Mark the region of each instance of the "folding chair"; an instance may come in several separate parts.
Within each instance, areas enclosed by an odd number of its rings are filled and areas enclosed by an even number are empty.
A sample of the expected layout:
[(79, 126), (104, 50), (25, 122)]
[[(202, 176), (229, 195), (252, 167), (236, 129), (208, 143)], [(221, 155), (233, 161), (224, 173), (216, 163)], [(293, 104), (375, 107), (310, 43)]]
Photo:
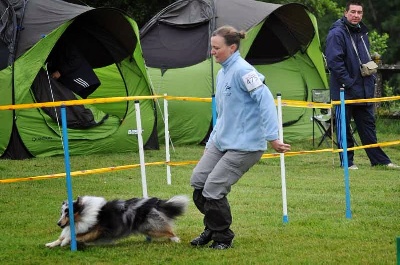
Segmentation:
[[(317, 148), (325, 141), (328, 147), (331, 146), (327, 140), (330, 139), (336, 144), (332, 137), (333, 129), (332, 124), (334, 124), (333, 121), (332, 111), (331, 108), (321, 109), (313, 108), (312, 120), (313, 122), (313, 147), (315, 147), (315, 126), (316, 124), (322, 136), (319, 142)], [(316, 103), (330, 103), (330, 89), (312, 89), (312, 101)]]
[[(331, 108), (327, 109), (319, 109), (313, 108), (313, 114), (312, 118), (313, 124), (313, 147), (315, 147), (315, 124), (316, 124), (322, 136), (319, 142), (317, 148), (325, 141), (328, 147), (331, 147), (330, 142), (329, 144), (328, 139), (331, 139), (336, 146), (336, 143), (333, 136), (333, 132), (335, 131), (334, 123), (335, 125), (334, 116)], [(330, 89), (312, 89), (312, 101), (318, 103), (330, 103)], [(354, 137), (354, 133), (356, 132), (356, 127), (350, 123), (350, 128), (352, 137), (355, 145), (358, 145), (358, 143)]]

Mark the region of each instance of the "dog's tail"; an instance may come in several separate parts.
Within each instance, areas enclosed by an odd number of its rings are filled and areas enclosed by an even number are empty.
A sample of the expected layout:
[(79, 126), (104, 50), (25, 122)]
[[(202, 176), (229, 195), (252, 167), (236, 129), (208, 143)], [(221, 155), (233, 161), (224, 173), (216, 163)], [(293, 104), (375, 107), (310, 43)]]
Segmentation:
[(177, 195), (168, 200), (164, 201), (161, 201), (159, 205), (159, 211), (163, 212), (165, 215), (172, 219), (183, 214), (186, 211), (189, 200), (187, 196), (183, 195)]

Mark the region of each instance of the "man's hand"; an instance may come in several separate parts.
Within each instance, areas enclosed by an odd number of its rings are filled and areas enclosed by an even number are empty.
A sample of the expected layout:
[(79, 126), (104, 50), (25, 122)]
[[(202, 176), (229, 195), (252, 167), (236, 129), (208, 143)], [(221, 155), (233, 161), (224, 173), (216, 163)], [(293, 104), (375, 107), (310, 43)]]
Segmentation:
[(278, 138), (277, 140), (271, 141), (269, 142), (274, 150), (278, 152), (279, 153), (284, 153), (288, 151), (290, 151), (291, 147), (289, 144), (286, 144), (281, 141)]
[(61, 75), (59, 71), (55, 71), (55, 72), (51, 74), (51, 77), (57, 80)]

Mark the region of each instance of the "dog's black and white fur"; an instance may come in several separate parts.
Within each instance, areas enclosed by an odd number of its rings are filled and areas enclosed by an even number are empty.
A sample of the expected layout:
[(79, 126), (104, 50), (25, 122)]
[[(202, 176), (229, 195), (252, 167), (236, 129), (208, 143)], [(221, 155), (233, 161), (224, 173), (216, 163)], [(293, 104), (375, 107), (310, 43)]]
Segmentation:
[[(174, 242), (180, 242), (180, 240), (173, 231), (173, 221), (177, 216), (182, 215), (186, 210), (189, 199), (186, 196), (180, 195), (167, 200), (163, 200), (158, 198), (134, 198), (127, 200), (116, 200), (108, 201), (101, 197), (87, 196), (79, 197), (74, 201), (73, 205), (76, 240), (79, 243), (103, 243), (111, 241), (134, 234), (142, 234), (147, 235), (148, 239), (153, 238), (167, 237)], [(58, 239), (53, 242), (46, 243), (46, 246), (50, 248), (58, 246), (65, 246), (69, 244), (71, 240), (68, 201), (63, 201), (61, 209), (61, 216), (57, 224), (63, 229)]]

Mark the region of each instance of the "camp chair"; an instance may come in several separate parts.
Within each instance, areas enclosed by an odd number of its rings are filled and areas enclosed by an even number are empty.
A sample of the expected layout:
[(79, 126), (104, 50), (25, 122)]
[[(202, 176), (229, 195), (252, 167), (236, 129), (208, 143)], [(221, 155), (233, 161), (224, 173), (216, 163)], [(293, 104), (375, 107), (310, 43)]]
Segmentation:
[[(330, 145), (327, 139), (330, 139), (336, 144), (332, 137), (333, 129), (332, 124), (334, 124), (333, 121), (332, 111), (331, 108), (321, 109), (313, 108), (312, 120), (313, 122), (313, 147), (315, 147), (315, 124), (322, 135), (317, 147), (318, 147), (325, 141), (330, 148)], [(316, 103), (330, 103), (330, 89), (312, 89), (312, 101)]]
[[(321, 109), (313, 108), (313, 114), (312, 118), (313, 124), (313, 147), (315, 147), (315, 126), (316, 124), (322, 135), (321, 139), (318, 144), (318, 148), (325, 141), (328, 147), (332, 147), (329, 142), (328, 139), (332, 139), (333, 144), (337, 145), (333, 137), (333, 133), (335, 129), (333, 125), (335, 124), (334, 119), (335, 115), (333, 115), (331, 108), (325, 109)], [(312, 101), (316, 103), (330, 103), (330, 89), (312, 89)], [(356, 127), (350, 123), (350, 128), (352, 137), (355, 145), (359, 145), (354, 137), (354, 133), (356, 132)]]

